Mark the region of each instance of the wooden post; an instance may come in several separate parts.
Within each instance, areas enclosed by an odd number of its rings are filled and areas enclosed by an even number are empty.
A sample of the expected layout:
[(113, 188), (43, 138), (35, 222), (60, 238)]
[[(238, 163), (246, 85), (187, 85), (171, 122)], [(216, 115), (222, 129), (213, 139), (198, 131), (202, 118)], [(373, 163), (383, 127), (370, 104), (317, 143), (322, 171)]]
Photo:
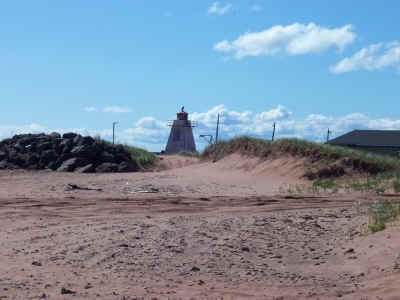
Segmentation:
[(328, 127), (326, 142), (327, 144), (329, 142), (329, 138), (331, 133), (332, 133)]
[(218, 142), (219, 132), (219, 127), (220, 115), (218, 112), (217, 119), (217, 124), (216, 131), (215, 144), (219, 143)]
[(274, 141), (275, 132), (276, 128), (276, 121), (275, 123), (274, 121), (273, 126), (272, 141)]

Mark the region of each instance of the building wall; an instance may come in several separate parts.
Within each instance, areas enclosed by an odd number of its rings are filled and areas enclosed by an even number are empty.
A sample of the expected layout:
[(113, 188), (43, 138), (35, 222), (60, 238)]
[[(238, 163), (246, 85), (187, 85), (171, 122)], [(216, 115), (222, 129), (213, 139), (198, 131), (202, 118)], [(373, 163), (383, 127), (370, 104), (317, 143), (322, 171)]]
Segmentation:
[(185, 151), (196, 152), (196, 148), (194, 140), (193, 131), (192, 132), (191, 122), (187, 120), (175, 120), (173, 123), (165, 152), (165, 153), (170, 154), (180, 153), (178, 152)]

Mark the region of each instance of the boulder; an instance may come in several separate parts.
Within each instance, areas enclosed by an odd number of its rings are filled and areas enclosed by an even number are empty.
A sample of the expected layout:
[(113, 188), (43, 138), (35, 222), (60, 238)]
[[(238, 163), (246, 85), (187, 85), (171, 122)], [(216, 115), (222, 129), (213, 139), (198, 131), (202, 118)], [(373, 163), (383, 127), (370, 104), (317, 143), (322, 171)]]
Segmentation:
[(35, 169), (37, 168), (37, 164), (39, 161), (39, 155), (35, 153), (28, 153), (21, 155), (21, 159), (22, 158), (24, 162), (23, 163), (23, 167), (30, 169)]
[(0, 151), (0, 161), (1, 161), (7, 158), (8, 156), (6, 152), (2, 151)]
[(56, 161), (57, 159), (57, 153), (53, 150), (46, 150), (41, 153), (40, 158), (39, 165), (43, 168), (50, 166), (51, 163)]
[(61, 166), (56, 170), (59, 172), (71, 172), (75, 170), (75, 169), (83, 166), (87, 163), (80, 158), (72, 158), (63, 162)]
[(75, 145), (79, 145), (80, 141), (82, 138), (82, 136), (78, 135), (77, 136), (73, 138), (73, 144)]
[(94, 144), (95, 142), (95, 141), (92, 137), (88, 136), (84, 136), (86, 137), (82, 137), (79, 142), (79, 145), (89, 145), (89, 146)]
[(7, 170), (18, 169), (18, 167), (16, 165), (5, 160), (1, 161), (0, 162), (0, 170)]
[(63, 139), (59, 145), (59, 146), (57, 150), (59, 150), (56, 152), (61, 153), (65, 153), (70, 152), (73, 146), (73, 140), (69, 139)]
[(75, 146), (71, 151), (71, 153), (73, 156), (80, 157), (84, 158), (88, 160), (94, 159), (97, 155), (98, 150), (95, 146), (85, 145), (78, 145), (80, 146)]
[(120, 164), (122, 162), (127, 161), (131, 161), (131, 157), (130, 154), (127, 153), (123, 154), (124, 153), (120, 153), (115, 155), (115, 159), (116, 163)]
[(83, 167), (79, 168), (78, 168), (74, 171), (77, 173), (91, 173), (95, 171), (95, 169), (93, 165), (94, 164), (89, 164)]
[(64, 133), (62, 137), (64, 139), (73, 139), (78, 135), (75, 133), (70, 132), (68, 133)]
[(113, 155), (110, 153), (106, 151), (103, 151), (99, 156), (99, 160), (102, 162), (106, 162), (113, 163), (115, 162), (114, 155)]
[(103, 163), (98, 166), (97, 167), (95, 171), (97, 172), (95, 173), (106, 173), (117, 172), (119, 167), (119, 165), (114, 163)]
[(51, 149), (53, 148), (53, 144), (51, 142), (47, 141), (42, 143), (37, 144), (37, 146), (35, 148), (40, 152)]
[(118, 172), (133, 172), (138, 170), (138, 168), (135, 162), (133, 161), (122, 161), (118, 166)]
[(66, 133), (62, 136), (55, 132), (49, 135), (43, 134), (31, 134), (15, 135), (14, 137), (0, 141), (0, 160), (2, 169), (12, 169), (16, 168), (33, 169), (48, 169), (69, 172), (75, 171), (84, 173), (91, 172), (129, 172), (138, 170), (139, 167), (122, 145), (113, 146), (109, 143), (88, 136), (86, 137), (73, 133)]
[(56, 132), (51, 132), (49, 136), (53, 139), (60, 139), (61, 137), (61, 135), (60, 134)]

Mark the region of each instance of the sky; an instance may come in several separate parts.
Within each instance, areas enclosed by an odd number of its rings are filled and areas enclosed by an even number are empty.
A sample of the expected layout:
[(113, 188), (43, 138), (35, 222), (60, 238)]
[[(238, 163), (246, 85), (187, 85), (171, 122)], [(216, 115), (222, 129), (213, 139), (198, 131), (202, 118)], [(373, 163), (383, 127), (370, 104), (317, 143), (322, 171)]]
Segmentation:
[(111, 139), (113, 122), (117, 120), (116, 141), (155, 151), (164, 150), (169, 134), (168, 121), (174, 119), (182, 106), (199, 125), (193, 131), (200, 151), (206, 144), (199, 134), (214, 134), (217, 114), (222, 113), (221, 136), (223, 140), (244, 135), (270, 139), (273, 122), (277, 126), (276, 137), (296, 137), (319, 142), (324, 141), (328, 127), (333, 138), (353, 129), (400, 129), (400, 17), (400, 2), (395, 0), (369, 1), (349, 0), (211, 1), (147, 1), (141, 0), (3, 1), (0, 5), (0, 139), (22, 133), (53, 132), (74, 132)]

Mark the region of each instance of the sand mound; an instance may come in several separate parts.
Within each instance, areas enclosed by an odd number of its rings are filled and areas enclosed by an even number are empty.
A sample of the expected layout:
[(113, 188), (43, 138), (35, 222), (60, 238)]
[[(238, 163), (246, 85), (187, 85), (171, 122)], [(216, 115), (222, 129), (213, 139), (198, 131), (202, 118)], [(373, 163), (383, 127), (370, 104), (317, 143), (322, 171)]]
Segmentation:
[(263, 160), (270, 159), (278, 159), (282, 157), (292, 157), (298, 160), (303, 160), (304, 164), (304, 176), (311, 180), (318, 179), (357, 175), (361, 174), (370, 175), (391, 171), (396, 171), (400, 168), (400, 164), (398, 159), (353, 150), (342, 147), (338, 147), (320, 144), (294, 139), (283, 139), (273, 142), (265, 140), (246, 137), (241, 137), (225, 142), (220, 142), (209, 147), (203, 152), (202, 157), (205, 160), (218, 161), (232, 154), (237, 153), (250, 157), (256, 157)]
[(180, 168), (188, 166), (199, 163), (199, 159), (195, 157), (190, 157), (179, 155), (160, 155), (158, 156), (159, 160), (153, 169), (155, 171), (161, 171)]

